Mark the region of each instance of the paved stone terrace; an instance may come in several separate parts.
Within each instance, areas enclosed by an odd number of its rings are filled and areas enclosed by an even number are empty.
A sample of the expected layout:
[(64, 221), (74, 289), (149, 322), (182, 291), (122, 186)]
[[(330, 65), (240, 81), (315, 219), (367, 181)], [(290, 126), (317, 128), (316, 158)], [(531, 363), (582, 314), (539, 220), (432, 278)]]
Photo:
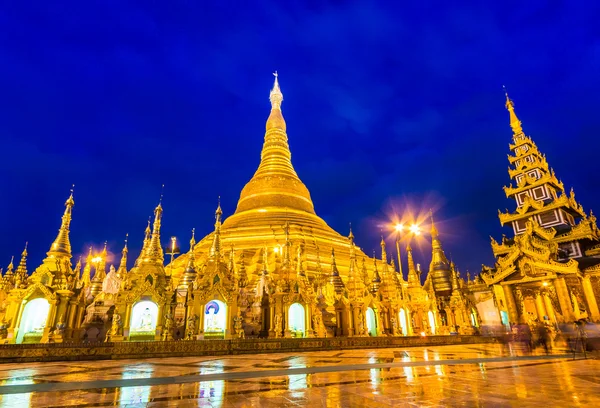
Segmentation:
[(0, 407), (110, 407), (114, 406), (151, 407), (173, 406), (182, 407), (379, 407), (436, 407), (440, 406), (491, 407), (553, 407), (600, 406), (600, 361), (589, 355), (587, 360), (558, 349), (548, 356), (538, 351), (528, 353), (520, 349), (497, 344), (480, 344), (407, 348), (324, 351), (295, 354), (289, 353), (211, 357), (188, 357), (136, 360), (5, 364), (0, 364)]

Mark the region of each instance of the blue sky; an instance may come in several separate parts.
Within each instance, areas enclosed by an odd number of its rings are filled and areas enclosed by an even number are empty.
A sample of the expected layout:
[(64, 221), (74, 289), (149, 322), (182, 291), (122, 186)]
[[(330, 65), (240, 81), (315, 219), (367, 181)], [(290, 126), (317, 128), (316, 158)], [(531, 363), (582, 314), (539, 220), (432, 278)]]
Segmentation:
[[(511, 134), (501, 85), (507, 86), (523, 125), (568, 188), (573, 187), (585, 209), (600, 208), (600, 193), (597, 187), (600, 90), (600, 7), (593, 1), (569, 2), (430, 2), (426, 5), (364, 1), (257, 1), (242, 7), (236, 2), (132, 2), (118, 1), (26, 2), (9, 1), (0, 6), (0, 133), (3, 147), (0, 162), (0, 264), (5, 267), (29, 240), (31, 270), (41, 261), (56, 233), (69, 189), (74, 182), (76, 203), (71, 235), (74, 252), (80, 254), (89, 244), (100, 246), (106, 239), (113, 251), (119, 251), (125, 234), (129, 232), (133, 259), (140, 247), (147, 219), (156, 205), (164, 183), (164, 238), (174, 235), (186, 242), (193, 227), (202, 235), (212, 230), (214, 207), (220, 194), (225, 215), (233, 213), (240, 191), (258, 165), (274, 70), (279, 71), (294, 167), (311, 192), (317, 213), (344, 235), (352, 221), (358, 244), (368, 252), (378, 247), (380, 229), (393, 209), (434, 207), (443, 244), (463, 272), (492, 261), (488, 235), (502, 236), (496, 210), (515, 207), (503, 195), (502, 186), (509, 183), (506, 157)], [(420, 263), (430, 262), (426, 247), (415, 256)]]

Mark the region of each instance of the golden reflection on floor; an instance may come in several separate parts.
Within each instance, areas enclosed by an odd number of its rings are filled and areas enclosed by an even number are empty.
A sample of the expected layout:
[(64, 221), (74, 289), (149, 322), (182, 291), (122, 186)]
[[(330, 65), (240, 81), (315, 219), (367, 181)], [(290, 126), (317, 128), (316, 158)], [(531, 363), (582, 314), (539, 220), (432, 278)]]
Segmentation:
[[(60, 392), (35, 392), (0, 396), (0, 407), (110, 407), (114, 406), (151, 407), (173, 406), (182, 407), (340, 407), (386, 407), (491, 406), (495, 407), (582, 406), (600, 406), (600, 361), (594, 358), (574, 361), (570, 358), (531, 360), (515, 360), (512, 356), (528, 354), (499, 345), (470, 345), (401, 349), (355, 350), (290, 354), (242, 355), (238, 356), (169, 358), (162, 359), (83, 362), (8, 364), (0, 365), (0, 387), (21, 384), (92, 382), (102, 380), (159, 379), (157, 384), (114, 388), (100, 388)], [(346, 366), (355, 364), (408, 363), (429, 361), (426, 365), (285, 375), (286, 370), (310, 367)], [(250, 373), (246, 379), (208, 381), (173, 384), (172, 378), (192, 375), (236, 372)], [(497, 362), (478, 362), (472, 359), (506, 356), (506, 360)], [(282, 374), (270, 377), (261, 376), (259, 371), (274, 370)], [(468, 359), (468, 364), (448, 365), (443, 361)]]

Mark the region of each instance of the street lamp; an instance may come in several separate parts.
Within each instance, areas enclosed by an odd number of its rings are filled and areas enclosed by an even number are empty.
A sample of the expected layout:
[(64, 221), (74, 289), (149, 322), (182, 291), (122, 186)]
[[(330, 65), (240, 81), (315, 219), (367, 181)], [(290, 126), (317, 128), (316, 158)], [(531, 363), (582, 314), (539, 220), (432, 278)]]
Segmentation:
[(416, 224), (412, 224), (410, 227), (410, 231), (413, 235), (417, 236), (421, 234), (421, 232), (420, 227)]
[(400, 240), (401, 234), (405, 226), (401, 223), (397, 223), (394, 228), (396, 232), (396, 245), (398, 261), (399, 272), (403, 280), (402, 264), (401, 260), (400, 245)]
[(170, 265), (170, 274), (172, 275), (173, 264), (174, 256), (180, 254), (180, 249), (177, 245), (177, 238), (173, 235), (170, 240), (170, 246), (166, 248), (166, 251), (165, 251), (168, 256), (169, 254), (171, 258)]

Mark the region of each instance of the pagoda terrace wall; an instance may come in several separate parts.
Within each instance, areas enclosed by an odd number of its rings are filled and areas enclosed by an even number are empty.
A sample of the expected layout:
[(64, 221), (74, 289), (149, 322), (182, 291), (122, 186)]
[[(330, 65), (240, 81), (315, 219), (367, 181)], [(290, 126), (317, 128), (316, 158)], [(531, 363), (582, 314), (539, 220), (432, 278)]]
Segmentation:
[(0, 363), (66, 361), (107, 360), (176, 357), (232, 355), (270, 353), (294, 353), (312, 351), (335, 351), (353, 349), (397, 348), (439, 345), (480, 344), (499, 342), (495, 337), (467, 336), (455, 336), (373, 337), (281, 339), (194, 340), (102, 343), (78, 344), (61, 343), (6, 345), (0, 345)]

